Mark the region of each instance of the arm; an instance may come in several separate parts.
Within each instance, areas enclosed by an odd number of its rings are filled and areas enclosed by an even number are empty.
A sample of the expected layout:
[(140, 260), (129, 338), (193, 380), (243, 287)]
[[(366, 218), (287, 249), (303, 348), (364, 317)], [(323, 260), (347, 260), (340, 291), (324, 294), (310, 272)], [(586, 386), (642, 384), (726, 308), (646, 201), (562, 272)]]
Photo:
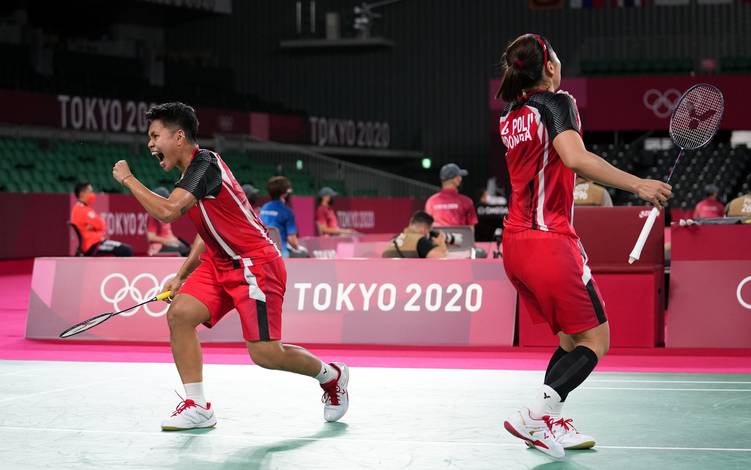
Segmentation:
[(292, 234), (294, 235), (288, 235), (287, 237), (287, 241), (290, 246), (294, 249), (298, 249), (298, 239), (296, 234)]
[(554, 148), (560, 156), (565, 166), (582, 176), (608, 186), (628, 191), (651, 203), (656, 207), (662, 208), (667, 200), (672, 194), (670, 185), (656, 180), (642, 179), (614, 167), (598, 156), (587, 151), (579, 134), (574, 130), (566, 130), (557, 135), (553, 141)]
[(113, 176), (117, 181), (130, 190), (133, 195), (149, 214), (156, 219), (162, 222), (172, 222), (181, 216), (196, 203), (196, 199), (194, 195), (187, 191), (181, 188), (177, 188), (171, 193), (169, 198), (165, 198), (154, 193), (145, 186), (132, 174), (126, 161), (120, 160), (115, 165), (113, 169)]
[(174, 277), (169, 282), (165, 284), (165, 290), (170, 290), (173, 294), (173, 298), (187, 278), (201, 263), (200, 257), (206, 248), (205, 244), (199, 235), (197, 235), (191, 247), (190, 253)]

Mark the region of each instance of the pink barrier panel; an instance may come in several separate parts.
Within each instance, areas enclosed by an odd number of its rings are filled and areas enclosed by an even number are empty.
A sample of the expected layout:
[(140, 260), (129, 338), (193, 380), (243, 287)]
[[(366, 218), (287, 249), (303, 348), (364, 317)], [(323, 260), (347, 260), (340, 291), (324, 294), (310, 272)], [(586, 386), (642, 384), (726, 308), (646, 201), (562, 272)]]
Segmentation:
[[(651, 273), (595, 273), (594, 277), (602, 294), (611, 330), (611, 347), (653, 347), (661, 343), (663, 327), (661, 280), (663, 275), (659, 270)], [(534, 324), (529, 314), (524, 307), (520, 305), (519, 312), (519, 346), (553, 346), (558, 344), (558, 338), (552, 334), (547, 324)]]
[[(284, 340), (304, 343), (487, 346), (512, 346), (514, 329), (515, 293), (499, 262), (475, 260), (303, 260), (287, 260), (288, 281), (284, 307)], [(174, 273), (182, 261), (172, 258), (92, 259), (71, 258), (41, 258), (36, 260), (33, 274), (26, 337), (34, 339), (54, 339), (65, 328), (97, 313), (117, 310), (154, 295)], [(126, 318), (115, 318), (75, 338), (79, 340), (122, 341), (167, 341), (169, 337), (165, 319), (167, 304), (155, 303), (124, 314)], [(231, 313), (212, 330), (200, 330), (201, 339), (210, 342), (234, 342), (242, 340), (238, 316)]]
[(667, 321), (666, 346), (671, 347), (751, 348), (751, 225), (727, 225), (721, 226), (703, 225), (684, 228), (675, 226), (672, 231), (672, 260), (670, 282), (670, 300)]

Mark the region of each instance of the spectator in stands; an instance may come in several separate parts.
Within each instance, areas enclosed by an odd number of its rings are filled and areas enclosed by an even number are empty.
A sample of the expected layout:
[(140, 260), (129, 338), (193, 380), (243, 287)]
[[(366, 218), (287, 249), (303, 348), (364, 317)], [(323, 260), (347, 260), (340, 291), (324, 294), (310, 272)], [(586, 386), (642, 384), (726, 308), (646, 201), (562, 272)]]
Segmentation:
[(574, 203), (578, 206), (591, 206), (612, 207), (613, 203), (609, 193), (606, 188), (597, 184), (592, 181), (578, 175), (576, 177), (576, 185), (574, 191)]
[(422, 211), (417, 211), (411, 216), (409, 224), (400, 234), (391, 240), (382, 255), (385, 258), (446, 258), (448, 251), (444, 233), (431, 230), (435, 219), (427, 213)]
[(260, 192), (253, 184), (250, 183), (242, 185), (242, 188), (245, 193), (248, 200), (252, 208), (255, 210)]
[[(147, 239), (149, 243), (147, 254), (151, 256), (168, 253), (178, 253), (182, 256), (187, 256), (190, 251), (190, 246), (175, 236), (172, 231), (171, 223), (167, 223), (161, 222), (150, 216), (147, 226)], [(163, 197), (168, 199), (170, 195), (169, 189), (163, 187), (156, 187), (153, 192)]]
[(747, 217), (751, 218), (751, 193), (747, 193), (736, 198), (731, 201), (727, 206), (727, 211), (726, 215), (729, 217)]
[(353, 230), (339, 227), (336, 214), (332, 207), (334, 201), (334, 197), (339, 195), (331, 187), (323, 187), (319, 192), (319, 202), (316, 211), (316, 224), (319, 235), (350, 235), (354, 233)]
[(462, 178), (469, 173), (452, 162), (443, 166), (440, 171), (440, 178), (442, 182), (442, 190), (428, 198), (424, 210), (433, 217), (437, 226), (460, 226), (464, 225), (474, 227), (478, 221), (473, 201), (468, 197), (458, 193), (458, 189), (462, 182)]
[(81, 250), (85, 256), (114, 256), (125, 257), (132, 256), (133, 251), (130, 245), (106, 238), (106, 223), (96, 212), (92, 207), (96, 197), (92, 185), (88, 182), (82, 182), (75, 185), (74, 192), (77, 199), (71, 213), (71, 222), (81, 236)]
[(260, 210), (260, 217), (263, 223), (269, 227), (274, 227), (279, 231), (282, 245), (280, 248), (283, 257), (290, 257), (290, 251), (297, 252), (304, 250), (298, 243), (297, 230), (294, 213), (288, 206), (288, 202), (292, 191), (290, 180), (286, 177), (282, 176), (274, 176), (267, 182), (267, 189), (271, 200), (262, 206)]
[(699, 202), (694, 209), (693, 219), (711, 218), (722, 217), (724, 213), (724, 205), (717, 199), (719, 191), (719, 188), (713, 184), (708, 184), (705, 189), (706, 198)]

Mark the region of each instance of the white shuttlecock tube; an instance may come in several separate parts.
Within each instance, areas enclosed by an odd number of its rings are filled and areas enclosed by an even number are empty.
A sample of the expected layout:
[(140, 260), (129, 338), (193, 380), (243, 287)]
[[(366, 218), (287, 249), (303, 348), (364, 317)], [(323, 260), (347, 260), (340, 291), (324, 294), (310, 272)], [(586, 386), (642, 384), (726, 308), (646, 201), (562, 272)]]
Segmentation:
[(659, 214), (659, 210), (656, 207), (651, 210), (632, 251), (629, 256), (629, 264), (632, 264), (639, 259), (644, 246), (653, 226), (656, 219)]

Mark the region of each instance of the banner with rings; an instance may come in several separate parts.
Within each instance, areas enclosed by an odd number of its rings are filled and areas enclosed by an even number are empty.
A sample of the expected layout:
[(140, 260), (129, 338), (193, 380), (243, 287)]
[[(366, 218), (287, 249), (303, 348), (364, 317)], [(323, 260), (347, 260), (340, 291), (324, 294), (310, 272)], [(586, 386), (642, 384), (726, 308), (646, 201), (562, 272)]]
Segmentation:
[[(311, 344), (372, 344), (482, 346), (509, 346), (513, 344), (516, 294), (499, 260), (468, 260), (374, 259), (370, 260), (338, 259), (316, 260), (285, 260), (288, 274), (283, 317), (283, 340)], [(34, 265), (26, 337), (33, 339), (56, 339), (65, 328), (100, 313), (116, 312), (148, 300), (161, 292), (183, 262), (183, 258), (37, 258)], [(164, 302), (152, 302), (129, 311), (77, 336), (71, 340), (166, 342), (170, 339), (165, 316), (170, 306)], [(204, 342), (243, 342), (238, 315), (233, 310), (211, 330), (199, 326), (199, 335)]]

